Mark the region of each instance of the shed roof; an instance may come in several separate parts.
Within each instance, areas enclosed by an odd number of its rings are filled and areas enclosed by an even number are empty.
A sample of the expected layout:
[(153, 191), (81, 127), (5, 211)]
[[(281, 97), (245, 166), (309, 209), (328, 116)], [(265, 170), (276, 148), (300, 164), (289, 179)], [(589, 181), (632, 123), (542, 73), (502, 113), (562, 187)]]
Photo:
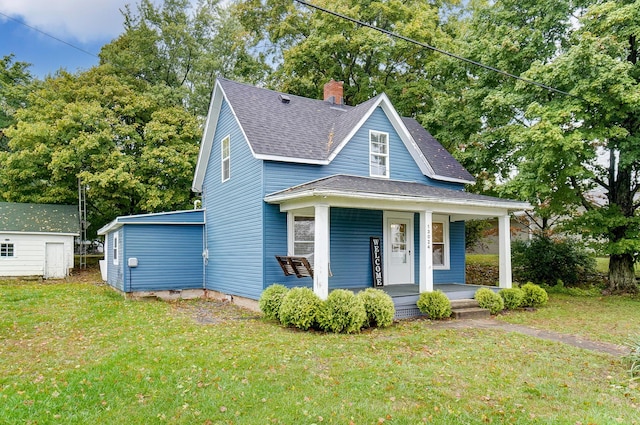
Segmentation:
[(13, 232), (36, 233), (57, 233), (79, 235), (79, 230), (78, 207), (73, 205), (43, 204), (0, 202), (0, 231)]

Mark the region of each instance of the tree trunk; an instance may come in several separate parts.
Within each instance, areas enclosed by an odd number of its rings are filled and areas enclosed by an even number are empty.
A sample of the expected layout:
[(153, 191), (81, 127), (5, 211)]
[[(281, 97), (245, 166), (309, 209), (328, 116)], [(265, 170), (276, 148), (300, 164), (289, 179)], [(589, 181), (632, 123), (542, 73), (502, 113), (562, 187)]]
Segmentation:
[(637, 293), (639, 288), (636, 283), (635, 275), (634, 260), (632, 254), (613, 254), (610, 256), (609, 269), (609, 290), (613, 293)]

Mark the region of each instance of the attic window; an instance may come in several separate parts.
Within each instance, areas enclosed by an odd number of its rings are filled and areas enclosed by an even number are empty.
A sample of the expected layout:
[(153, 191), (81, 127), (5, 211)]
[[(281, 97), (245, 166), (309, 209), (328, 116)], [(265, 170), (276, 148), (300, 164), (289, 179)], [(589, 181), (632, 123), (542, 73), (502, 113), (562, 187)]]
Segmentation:
[(286, 104), (290, 103), (290, 97), (284, 94), (280, 94), (279, 96), (279, 100), (283, 103)]
[(229, 180), (230, 176), (230, 136), (226, 136), (222, 141), (221, 146), (221, 178), (222, 182)]
[(14, 257), (15, 255), (15, 248), (13, 243), (2, 242), (1, 244), (0, 242), (0, 257), (4, 258), (5, 257)]
[(382, 177), (389, 178), (389, 134), (387, 133), (372, 130), (369, 132), (370, 140), (370, 176), (375, 177)]

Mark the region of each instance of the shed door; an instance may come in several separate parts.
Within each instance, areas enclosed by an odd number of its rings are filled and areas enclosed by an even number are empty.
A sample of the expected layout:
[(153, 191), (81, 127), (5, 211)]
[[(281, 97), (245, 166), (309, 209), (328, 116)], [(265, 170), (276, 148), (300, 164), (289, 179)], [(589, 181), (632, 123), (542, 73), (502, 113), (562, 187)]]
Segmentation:
[(66, 277), (64, 259), (64, 243), (46, 243), (45, 268), (44, 278), (62, 278)]

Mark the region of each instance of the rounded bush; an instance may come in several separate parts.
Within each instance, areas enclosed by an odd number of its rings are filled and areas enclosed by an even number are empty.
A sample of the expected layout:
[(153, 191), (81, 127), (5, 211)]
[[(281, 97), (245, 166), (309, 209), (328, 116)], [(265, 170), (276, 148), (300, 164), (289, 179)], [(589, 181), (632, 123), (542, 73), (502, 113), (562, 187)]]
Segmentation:
[(417, 305), (420, 311), (428, 315), (430, 319), (438, 320), (439, 319), (448, 318), (452, 313), (450, 301), (442, 291), (436, 290), (437, 291), (421, 293), (417, 303)]
[(539, 307), (545, 305), (548, 301), (548, 296), (547, 291), (535, 284), (529, 282), (521, 286), (521, 290), (523, 291), (524, 295), (522, 306), (529, 307)]
[(292, 326), (303, 330), (307, 330), (317, 324), (317, 317), (323, 301), (309, 288), (303, 287), (297, 287), (289, 290), (282, 300), (279, 311), (279, 317), (282, 324), (286, 326)]
[(393, 319), (395, 315), (395, 307), (392, 299), (387, 293), (382, 290), (373, 288), (367, 288), (367, 289), (358, 293), (357, 296), (362, 302), (366, 311), (367, 319), (364, 326), (373, 327), (385, 327), (389, 326), (393, 323)]
[(475, 292), (474, 298), (475, 298), (481, 308), (488, 309), (492, 315), (494, 315), (504, 310), (504, 302), (501, 296), (496, 293), (492, 290), (488, 288), (482, 288)]
[(366, 311), (361, 299), (357, 297), (352, 291), (342, 289), (332, 290), (322, 305), (317, 318), (319, 327), (324, 331), (338, 333), (350, 333), (359, 332), (364, 325), (367, 319)]
[(501, 297), (503, 299), (505, 308), (511, 310), (519, 308), (522, 304), (524, 297), (524, 292), (519, 288), (515, 287), (513, 288), (509, 288), (501, 289), (498, 293)]
[(280, 284), (273, 284), (264, 290), (259, 300), (259, 307), (266, 318), (271, 319), (278, 320), (280, 307), (283, 299), (288, 292), (288, 288)]

